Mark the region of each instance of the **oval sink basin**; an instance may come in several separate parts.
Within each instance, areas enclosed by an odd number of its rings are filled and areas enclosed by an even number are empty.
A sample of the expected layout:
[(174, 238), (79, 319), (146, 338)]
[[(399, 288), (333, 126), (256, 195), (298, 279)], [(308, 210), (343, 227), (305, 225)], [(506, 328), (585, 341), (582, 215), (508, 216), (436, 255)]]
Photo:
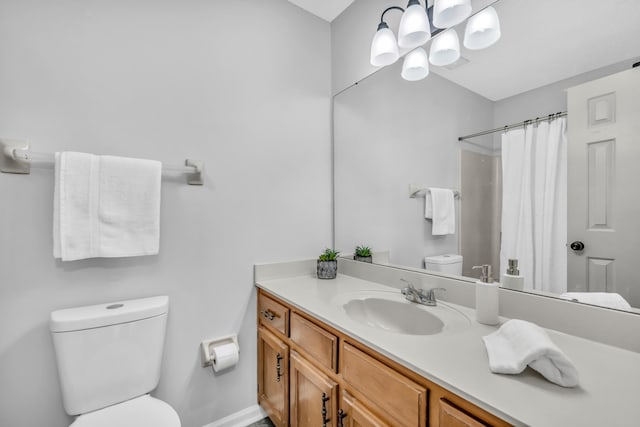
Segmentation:
[(470, 326), (471, 322), (463, 313), (441, 302), (435, 307), (426, 306), (407, 301), (398, 291), (398, 295), (388, 292), (376, 292), (372, 291), (353, 296), (343, 304), (343, 309), (350, 318), (371, 327), (394, 333), (413, 335), (431, 335), (449, 331), (463, 329)]

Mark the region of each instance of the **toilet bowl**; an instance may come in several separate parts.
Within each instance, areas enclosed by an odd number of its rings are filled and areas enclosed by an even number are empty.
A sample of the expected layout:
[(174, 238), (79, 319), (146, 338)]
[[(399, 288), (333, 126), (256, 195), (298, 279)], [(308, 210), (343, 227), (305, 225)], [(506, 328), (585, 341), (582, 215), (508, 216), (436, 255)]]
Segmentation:
[(65, 411), (70, 415), (77, 415), (71, 427), (181, 427), (177, 412), (168, 404), (148, 394), (158, 385), (160, 375), (168, 308), (168, 296), (155, 297), (59, 310), (51, 313), (50, 324)]
[(149, 395), (144, 395), (139, 397), (95, 411), (81, 415), (72, 423), (70, 427), (149, 427), (175, 427), (180, 426), (180, 421), (176, 412), (171, 406), (164, 402)]

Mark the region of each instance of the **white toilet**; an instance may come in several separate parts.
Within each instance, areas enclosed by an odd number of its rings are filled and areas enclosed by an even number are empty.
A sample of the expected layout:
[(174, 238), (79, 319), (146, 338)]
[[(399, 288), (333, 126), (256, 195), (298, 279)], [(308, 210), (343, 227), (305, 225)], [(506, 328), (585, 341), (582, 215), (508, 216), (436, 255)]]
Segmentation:
[(71, 427), (180, 427), (180, 421), (176, 412), (170, 405), (149, 395), (159, 382), (168, 308), (168, 296), (160, 296), (148, 298), (60, 310), (51, 313), (50, 325), (55, 351), (65, 411), (71, 415), (78, 415)]
[(445, 254), (443, 255), (425, 257), (424, 262), (426, 270), (435, 271), (458, 276), (462, 275), (462, 268), (463, 258), (461, 255), (453, 254)]

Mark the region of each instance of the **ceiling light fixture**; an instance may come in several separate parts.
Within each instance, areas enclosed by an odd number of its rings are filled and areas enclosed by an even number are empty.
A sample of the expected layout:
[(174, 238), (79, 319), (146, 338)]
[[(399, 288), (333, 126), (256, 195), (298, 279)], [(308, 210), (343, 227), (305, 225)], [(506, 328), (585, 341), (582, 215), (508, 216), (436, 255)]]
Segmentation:
[[(434, 5), (429, 8), (427, 0), (423, 8), (419, 0), (409, 0), (406, 10), (395, 5), (384, 10), (371, 45), (370, 63), (378, 68), (396, 63), (400, 56), (399, 48), (405, 49), (414, 49), (405, 56), (401, 77), (411, 81), (421, 80), (429, 74), (429, 62), (436, 66), (448, 66), (460, 58), (460, 45), (457, 33), (452, 27), (462, 22), (470, 16), (472, 10), (470, 0), (434, 0)], [(472, 50), (482, 49), (491, 46), (500, 38), (500, 26), (497, 13), (493, 7), (488, 7), (469, 18), (465, 31), (464, 46)], [(398, 30), (398, 39), (385, 21), (383, 16), (391, 10), (399, 10), (403, 13)], [(433, 39), (428, 58), (425, 50), (419, 47), (428, 42), (432, 37)]]
[(432, 64), (436, 66), (446, 66), (452, 64), (458, 60), (460, 56), (460, 49), (459, 38), (454, 28), (450, 28), (435, 38), (431, 45), (429, 59)]
[(445, 28), (449, 28), (462, 22), (470, 16), (472, 9), (470, 0), (434, 0), (434, 4), (433, 23), (435, 27), (444, 29)]
[(422, 47), (418, 47), (407, 54), (404, 61), (401, 76), (408, 81), (418, 81), (428, 76), (429, 72), (429, 63), (426, 51)]
[(494, 44), (500, 38), (501, 34), (499, 19), (497, 12), (491, 5), (476, 14), (469, 19), (465, 28), (464, 45), (467, 49), (474, 50), (484, 49)]

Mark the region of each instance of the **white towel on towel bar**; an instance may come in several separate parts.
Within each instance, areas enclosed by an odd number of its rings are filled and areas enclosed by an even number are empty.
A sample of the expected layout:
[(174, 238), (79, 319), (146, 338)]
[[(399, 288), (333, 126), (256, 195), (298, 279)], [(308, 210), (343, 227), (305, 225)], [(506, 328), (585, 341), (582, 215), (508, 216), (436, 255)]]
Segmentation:
[(544, 330), (535, 324), (520, 319), (511, 319), (501, 326), (500, 329), (483, 338), (488, 353), (490, 369), (493, 373), (510, 374), (519, 374), (528, 366), (542, 374), (547, 380), (564, 387), (576, 387), (579, 383), (578, 372), (569, 358), (553, 343)]
[(67, 261), (99, 257), (126, 257), (157, 254), (159, 250), (161, 163), (156, 161), (109, 156), (99, 156), (83, 153), (66, 152), (55, 154), (55, 172), (53, 229), (54, 257)]
[(425, 196), (425, 219), (432, 219), (432, 235), (438, 235), (455, 234), (455, 207), (454, 194), (453, 190), (438, 188), (427, 188)]

